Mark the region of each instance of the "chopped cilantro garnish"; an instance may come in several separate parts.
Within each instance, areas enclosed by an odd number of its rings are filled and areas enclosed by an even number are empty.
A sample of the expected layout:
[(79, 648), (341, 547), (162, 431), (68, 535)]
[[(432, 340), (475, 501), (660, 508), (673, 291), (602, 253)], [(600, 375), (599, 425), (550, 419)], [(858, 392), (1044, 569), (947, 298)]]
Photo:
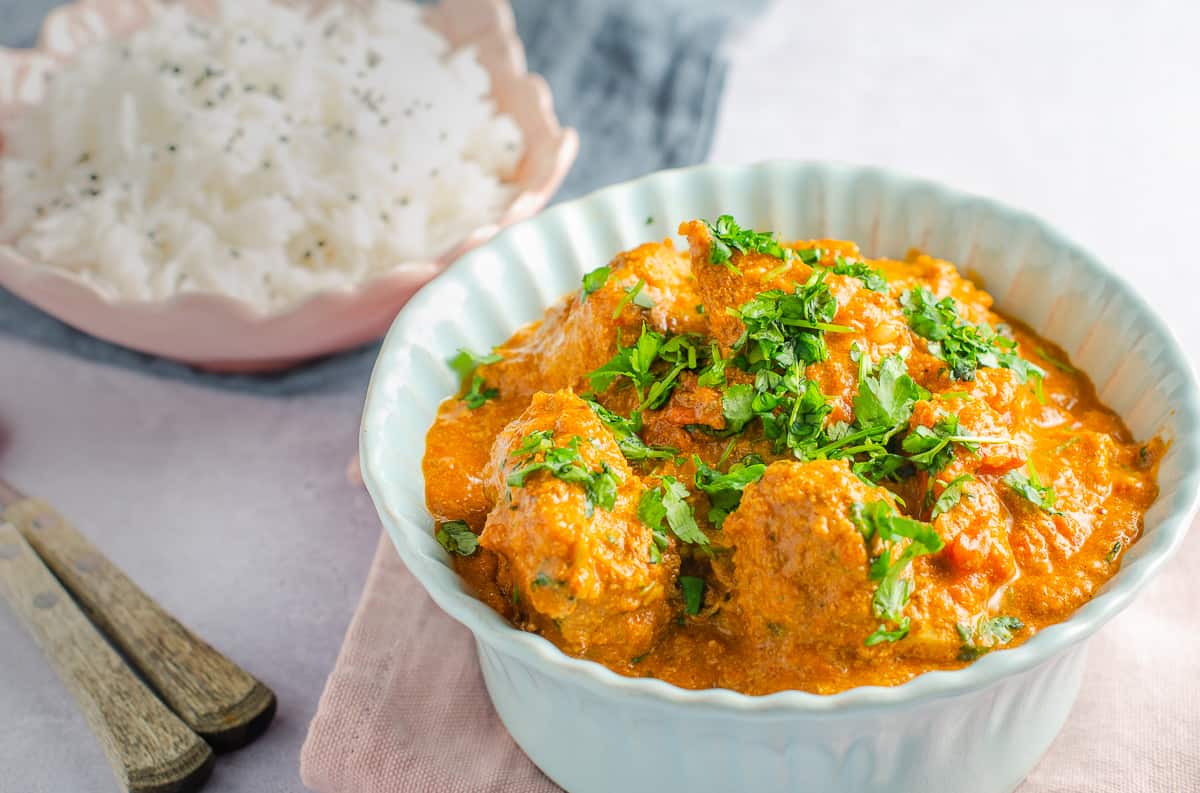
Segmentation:
[(714, 224), (705, 223), (711, 235), (710, 262), (714, 264), (724, 264), (732, 268), (730, 261), (735, 250), (743, 254), (757, 252), (783, 259), (789, 255), (789, 249), (784, 248), (774, 237), (773, 233), (763, 233), (741, 228), (731, 216), (726, 214), (719, 217)]
[(1055, 508), (1056, 495), (1051, 486), (1043, 485), (1031, 462), (1026, 465), (1027, 471), (1015, 470), (1011, 471), (1004, 476), (1003, 480), (1010, 488), (1023, 497), (1036, 507), (1050, 515), (1062, 515), (1061, 511)]
[(581, 299), (585, 301), (587, 297), (605, 286), (611, 274), (611, 267), (604, 265), (593, 270), (585, 274), (582, 279)]
[(546, 574), (542, 572), (539, 572), (532, 581), (532, 587), (539, 588), (549, 586), (553, 583), (552, 579)]
[(950, 376), (958, 380), (973, 380), (979, 367), (1003, 367), (1014, 371), (1022, 383), (1034, 378), (1039, 383), (1046, 372), (1016, 354), (1016, 342), (988, 325), (967, 323), (960, 318), (956, 301), (950, 296), (938, 299), (925, 287), (906, 291), (901, 298), (901, 305), (913, 331), (927, 340), (928, 351), (946, 362)]
[(730, 314), (742, 320), (746, 330), (734, 344), (734, 365), (756, 376), (754, 385), (738, 384), (727, 388), (722, 403), (728, 432), (740, 432), (755, 415), (760, 418), (765, 436), (774, 442), (776, 450), (790, 449), (799, 459), (810, 459), (818, 443), (825, 417), (831, 409), (817, 385), (804, 377), (805, 366), (826, 359), (829, 355), (823, 338), (826, 331), (849, 331), (845, 327), (830, 323), (837, 311), (837, 303), (824, 280), (824, 271), (818, 271), (791, 293), (776, 289), (761, 292)]
[(479, 355), (460, 347), (454, 357), (450, 359), (450, 366), (464, 382), (475, 372), (476, 368), (490, 364), (497, 364), (504, 360), (504, 356), (494, 351), (485, 355)]
[(761, 420), (764, 436), (772, 441), (776, 452), (789, 448), (798, 459), (806, 460), (815, 458), (817, 448), (821, 440), (823, 424), (831, 408), (815, 382), (789, 374), (782, 377), (763, 371), (756, 380), (756, 392), (752, 404), (753, 411)]
[(465, 522), (458, 520), (451, 520), (441, 524), (436, 531), (435, 539), (447, 552), (461, 556), (471, 556), (478, 550), (478, 537)]
[(489, 400), (499, 398), (499, 389), (492, 387), (487, 387), (483, 378), (478, 375), (473, 375), (469, 388), (462, 399), (469, 409), (473, 410), (480, 407)]
[[(529, 433), (512, 457), (526, 457), (522, 464), (512, 469), (506, 480), (509, 487), (523, 487), (528, 476), (543, 469), (560, 480), (583, 485), (586, 495), (588, 516), (598, 506), (607, 511), (614, 509), (619, 478), (606, 462), (602, 462), (600, 470), (592, 471), (585, 467), (578, 451), (580, 436), (572, 436), (565, 446), (554, 446), (552, 431), (542, 430)], [(543, 456), (540, 461), (534, 459), (539, 455)]]
[(461, 347), (448, 362), (451, 367), (459, 376), (466, 390), (462, 398), (468, 408), (475, 410), (489, 400), (499, 398), (499, 389), (487, 387), (484, 378), (474, 373), (479, 366), (497, 363), (503, 360), (502, 356), (494, 352), (484, 355), (478, 355)]
[(909, 459), (922, 470), (935, 473), (945, 468), (952, 461), (954, 444), (971, 451), (977, 451), (981, 444), (1009, 443), (1010, 438), (963, 435), (959, 431), (959, 420), (955, 414), (948, 414), (936, 422), (933, 427), (918, 425), (903, 439), (902, 448), (909, 455)]
[(755, 386), (748, 384), (735, 384), (729, 386), (722, 395), (722, 409), (727, 429), (732, 432), (740, 432), (749, 421), (755, 416), (754, 403), (756, 395)]
[(502, 356), (495, 352), (483, 355), (476, 354), (464, 348), (460, 348), (455, 355), (448, 362), (450, 366), (458, 375), (461, 381), (465, 384), (469, 378), (479, 366), (494, 364), (503, 360)]
[(639, 504), (638, 511), (639, 518), (658, 536), (663, 534), (664, 521), (674, 535), (682, 542), (698, 545), (708, 545), (708, 539), (698, 527), (691, 507), (686, 500), (690, 494), (686, 486), (673, 477), (664, 476), (659, 486), (644, 491)]
[(641, 430), (641, 415), (637, 414), (630, 418), (624, 418), (593, 401), (587, 403), (604, 424), (610, 429), (622, 453), (628, 460), (637, 461), (652, 459), (669, 459), (676, 453), (676, 449), (648, 446), (638, 434)]
[(654, 221), (654, 217), (652, 215), (648, 215), (645, 219), (645, 225), (652, 225)]
[(962, 496), (962, 488), (965, 483), (974, 479), (973, 475), (964, 473), (956, 477), (946, 484), (940, 496), (937, 497), (933, 504), (930, 516), (930, 521), (948, 512), (958, 504)]
[[(633, 345), (619, 346), (616, 355), (605, 364), (588, 375), (592, 390), (601, 394), (620, 378), (629, 379), (640, 401), (635, 411), (658, 408), (665, 404), (676, 384), (681, 371), (699, 368), (703, 358), (690, 336), (665, 337), (643, 326), (640, 335)], [(654, 365), (661, 361), (669, 367), (665, 370)]]
[(859, 260), (850, 261), (839, 255), (832, 270), (834, 274), (858, 278), (868, 290), (879, 292), (886, 292), (888, 288), (887, 281), (881, 272), (869, 266), (866, 262)]
[(850, 332), (850, 328), (832, 323), (838, 308), (836, 299), (824, 281), (824, 271), (816, 271), (804, 285), (798, 285), (792, 293), (776, 289), (763, 291), (737, 309), (729, 309), (729, 313), (742, 321), (745, 326), (745, 332), (733, 346), (744, 357), (747, 371), (756, 371), (765, 364), (785, 369), (798, 363), (805, 365), (825, 360), (829, 356), (824, 340), (824, 332)]
[(732, 465), (727, 473), (723, 474), (707, 465), (697, 456), (693, 455), (693, 461), (696, 467), (694, 483), (697, 488), (708, 495), (710, 506), (708, 519), (715, 526), (720, 528), (729, 514), (736, 510), (740, 503), (744, 489), (749, 485), (760, 480), (765, 473), (766, 465), (756, 457), (750, 457)]
[(697, 383), (698, 387), (712, 387), (723, 385), (726, 380), (726, 361), (720, 354), (719, 346), (714, 342), (710, 349), (710, 364), (698, 373)]
[(1025, 625), (1019, 618), (1007, 616), (988, 617), (977, 619), (974, 625), (961, 623), (956, 624), (956, 630), (962, 642), (958, 659), (965, 661), (972, 661), (998, 647), (1011, 641), (1014, 633), (1023, 629)]
[[(867, 646), (885, 642), (894, 642), (904, 638), (909, 632), (910, 618), (903, 613), (912, 592), (912, 579), (903, 577), (914, 558), (940, 551), (944, 544), (931, 525), (901, 515), (885, 500), (853, 505), (850, 517), (868, 544), (877, 537), (882, 549), (881, 553), (870, 562), (869, 578), (878, 583), (872, 599), (872, 613), (882, 624), (864, 640)], [(903, 539), (910, 541), (897, 553)]]
[(706, 585), (704, 579), (693, 576), (680, 575), (678, 579), (683, 595), (686, 614), (695, 615), (699, 614), (703, 603), (703, 597)]
[(903, 359), (898, 356), (885, 357), (873, 372), (869, 359), (854, 345), (851, 356), (859, 363), (858, 392), (854, 399), (855, 417), (853, 426), (843, 424), (829, 427), (826, 432), (826, 443), (815, 450), (817, 455), (834, 458), (859, 458), (852, 465), (852, 470), (859, 476), (873, 483), (896, 476), (906, 465), (905, 459), (888, 450), (888, 442), (907, 425), (915, 402), (929, 397), (929, 393), (909, 376)]
[(859, 381), (858, 392), (853, 401), (856, 423), (863, 428), (873, 427), (893, 429), (907, 424), (916, 401), (930, 398), (929, 392), (913, 380), (903, 359), (898, 356), (888, 356), (881, 361), (874, 374), (869, 371), (867, 358), (861, 357), (859, 363)]

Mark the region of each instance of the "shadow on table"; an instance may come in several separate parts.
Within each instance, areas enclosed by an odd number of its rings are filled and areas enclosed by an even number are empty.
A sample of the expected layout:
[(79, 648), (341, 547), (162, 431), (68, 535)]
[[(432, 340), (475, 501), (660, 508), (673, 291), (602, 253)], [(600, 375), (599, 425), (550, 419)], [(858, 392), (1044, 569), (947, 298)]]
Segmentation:
[(111, 344), (76, 330), (0, 288), (0, 334), (91, 361), (115, 366), (155, 376), (207, 386), (267, 396), (282, 397), (322, 393), (338, 393), (350, 390), (364, 391), (380, 344), (372, 343), (279, 373), (262, 375), (226, 375), (202, 372), (185, 365)]

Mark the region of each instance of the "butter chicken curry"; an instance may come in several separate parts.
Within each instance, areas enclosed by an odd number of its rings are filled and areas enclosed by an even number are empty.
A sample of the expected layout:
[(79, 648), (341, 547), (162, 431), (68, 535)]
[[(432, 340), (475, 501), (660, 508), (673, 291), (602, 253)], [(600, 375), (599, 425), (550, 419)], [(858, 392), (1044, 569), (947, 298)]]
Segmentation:
[(992, 310), (992, 299), (948, 263), (914, 251), (904, 260), (865, 260), (854, 243), (824, 239), (785, 245), (725, 217), (681, 224), (691, 249), (679, 252), (669, 240), (636, 247), (584, 276), (582, 286), (486, 356), (463, 351), (451, 362), (463, 377), (463, 392), (444, 403), (428, 435), (423, 467), (436, 536), (479, 597), (522, 629), (538, 632), (572, 656), (592, 659), (624, 675), (656, 677), (686, 688), (724, 687), (755, 695), (791, 688), (826, 694), (861, 685), (895, 685), (929, 669), (953, 669), (1068, 617), (1117, 571), (1123, 553), (1140, 535), (1144, 512), (1155, 498), (1160, 440), (1138, 443), (1059, 348)]

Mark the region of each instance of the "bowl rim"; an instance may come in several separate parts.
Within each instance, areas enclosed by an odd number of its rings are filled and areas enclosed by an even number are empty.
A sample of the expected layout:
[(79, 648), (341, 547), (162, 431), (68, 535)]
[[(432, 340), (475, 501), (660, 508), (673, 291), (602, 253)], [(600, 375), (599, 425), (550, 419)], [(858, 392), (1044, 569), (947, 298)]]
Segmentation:
[[(1094, 596), (1063, 622), (1048, 626), (1017, 647), (988, 654), (960, 669), (926, 671), (897, 686), (860, 686), (825, 695), (791, 689), (764, 695), (750, 695), (724, 688), (685, 689), (659, 679), (623, 676), (596, 662), (568, 656), (542, 636), (518, 630), (464, 588), (444, 587), (429, 565), (447, 566), (428, 552), (409, 543), (399, 526), (410, 521), (396, 513), (373, 465), (376, 417), (386, 411), (386, 396), (382, 393), (390, 362), (406, 345), (406, 315), (437, 300), (441, 287), (469, 274), (490, 243), (463, 257), (419, 291), (395, 319), (381, 347), (367, 391), (360, 433), (360, 464), (363, 481), (401, 559), (440, 608), (471, 631), (478, 642), (568, 684), (579, 685), (606, 695), (625, 695), (663, 707), (682, 706), (700, 712), (794, 716), (805, 713), (849, 715), (974, 693), (1047, 662), (1091, 635), (1122, 610), (1179, 548), (1200, 506), (1200, 465), (1192, 465), (1181, 477), (1167, 509), (1150, 538), (1143, 534), (1137, 544), (1150, 546), (1126, 564)], [(726, 177), (756, 171), (820, 172), (892, 181), (958, 201), (968, 201), (985, 212), (1031, 224), (1055, 244), (1071, 251), (1088, 275), (1108, 279), (1147, 324), (1149, 334), (1159, 340), (1169, 368), (1181, 374), (1185, 381), (1175, 413), (1181, 430), (1171, 441), (1172, 449), (1193, 461), (1200, 461), (1200, 405), (1195, 368), (1172, 330), (1125, 277), (1032, 213), (931, 180), (884, 167), (827, 161), (774, 159), (745, 165), (705, 164), (661, 171), (607, 187), (550, 208), (535, 217), (510, 226), (495, 239), (521, 234), (544, 219), (591, 204), (598, 213), (621, 203), (621, 197), (658, 180), (700, 172)]]
[[(504, 76), (482, 66), (489, 75), (489, 97), (494, 98), (500, 76), (510, 83), (526, 82), (535, 94), (541, 122), (550, 134), (537, 144), (555, 152), (547, 179), (527, 184), (515, 183), (517, 189), (497, 217), (470, 230), (463, 238), (442, 251), (425, 258), (400, 260), (387, 269), (355, 282), (318, 289), (276, 306), (261, 306), (230, 294), (208, 291), (187, 291), (152, 299), (129, 298), (112, 293), (73, 272), (39, 264), (18, 250), (11, 240), (0, 240), (0, 287), (39, 282), (82, 291), (92, 303), (114, 311), (134, 311), (149, 315), (168, 314), (187, 309), (219, 313), (241, 323), (266, 323), (301, 314), (315, 306), (350, 304), (379, 289), (440, 273), (467, 252), (487, 242), (506, 227), (534, 215), (557, 191), (579, 152), (579, 135), (573, 127), (564, 127), (557, 115), (550, 86), (541, 75), (528, 71), (523, 41), (519, 37), (509, 0), (474, 0), (490, 19), (489, 33), (504, 40), (506, 65), (513, 73)], [(47, 11), (33, 47), (0, 47), (0, 59), (24, 60), (46, 58), (62, 66), (79, 50), (65, 52), (52, 45), (52, 31), (89, 12), (105, 16), (106, 0), (75, 0)], [(440, 0), (422, 10), (424, 16), (448, 0)], [(0, 103), (0, 110), (22, 107), (22, 103)], [(531, 155), (528, 140), (523, 158)], [(478, 42), (451, 47), (452, 51)], [(0, 120), (14, 116), (0, 112)], [(112, 36), (110, 28), (99, 38)], [(0, 137), (0, 158), (3, 154), (3, 141)], [(136, 5), (156, 5), (154, 0)], [(2, 278), (7, 267), (10, 278)]]

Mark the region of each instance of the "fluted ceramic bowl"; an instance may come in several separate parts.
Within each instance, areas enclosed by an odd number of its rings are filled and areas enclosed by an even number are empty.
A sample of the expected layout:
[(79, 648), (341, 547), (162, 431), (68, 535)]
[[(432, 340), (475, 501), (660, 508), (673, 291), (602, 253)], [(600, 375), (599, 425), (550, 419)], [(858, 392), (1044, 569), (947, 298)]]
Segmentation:
[[(560, 127), (545, 80), (527, 72), (524, 53), (507, 0), (443, 0), (426, 11), (427, 23), (446, 37), (454, 49), (474, 45), (480, 62), (490, 77), (493, 98), (500, 112), (511, 116), (522, 132), (526, 150), (512, 182), (516, 190), (511, 204), (495, 222), (477, 228), (451, 249), (431, 260), (397, 262), (390, 272), (344, 288), (323, 290), (282, 311), (263, 311), (233, 296), (192, 292), (161, 300), (132, 300), (109, 297), (71, 273), (38, 265), (0, 239), (0, 285), (72, 326), (117, 344), (211, 369), (229, 371), (261, 371), (284, 368), (300, 361), (352, 347), (381, 336), (401, 306), (423, 285), (463, 253), (492, 237), (501, 228), (538, 212), (563, 180), (579, 149), (575, 130)], [(11, 117), (42, 98), (46, 78), (82, 48), (101, 38), (127, 34), (147, 22), (156, 0), (80, 0), (52, 11), (44, 24), (37, 47), (27, 50), (0, 48), (0, 118)], [(201, 12), (210, 4), (204, 0), (185, 0)]]
[[(1175, 338), (1157, 315), (1121, 277), (1043, 222), (1024, 213), (932, 183), (871, 168), (787, 162), (732, 168), (704, 166), (655, 174), (566, 203), (515, 226), (461, 260), (417, 295), (397, 318), (386, 339), (373, 374), (362, 425), (361, 461), (365, 482), (402, 559), (441, 607), (473, 632), (488, 689), (503, 722), (528, 755), (552, 778), (574, 793), (622, 791), (813, 791), (911, 793), (998, 793), (1016, 788), (1058, 734), (1080, 689), (1087, 638), (1125, 607), (1178, 546), (1196, 510), (1200, 453), (1200, 418), (1195, 377)], [(488, 350), (580, 283), (580, 277), (622, 249), (672, 233), (680, 219), (714, 217), (727, 211), (753, 228), (774, 230), (785, 238), (833, 237), (858, 241), (868, 256), (901, 256), (914, 245), (977, 273), (1003, 310), (1060, 344), (1094, 380), (1103, 401), (1117, 411), (1140, 439), (1160, 434), (1171, 443), (1160, 470), (1160, 496), (1145, 517), (1145, 534), (1124, 556), (1120, 572), (1068, 621), (1046, 628), (1016, 648), (994, 652), (961, 670), (928, 672), (896, 687), (859, 687), (826, 697), (792, 690), (756, 698), (724, 689), (690, 691), (653, 679), (625, 678), (593, 662), (568, 657), (538, 635), (517, 630), (471, 594), (432, 535), (420, 462), (426, 434), (439, 402), (456, 391), (456, 378), (444, 362), (459, 347)]]

